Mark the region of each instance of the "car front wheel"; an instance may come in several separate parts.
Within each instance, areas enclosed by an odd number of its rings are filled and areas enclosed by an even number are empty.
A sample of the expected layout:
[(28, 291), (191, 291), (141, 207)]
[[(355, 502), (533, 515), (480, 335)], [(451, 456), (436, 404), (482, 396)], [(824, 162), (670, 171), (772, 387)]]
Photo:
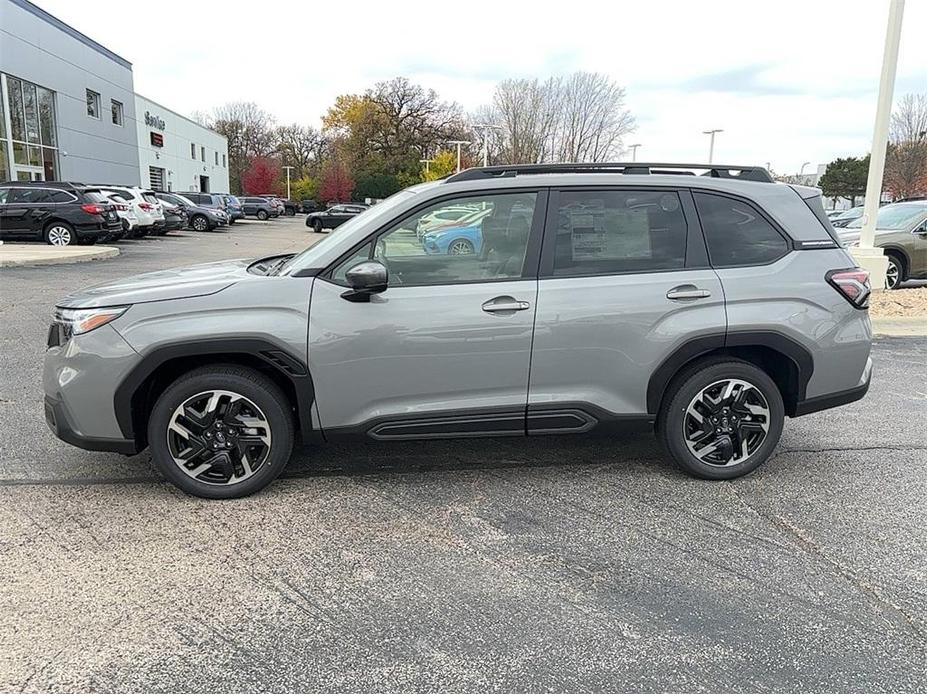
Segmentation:
[(264, 210), (259, 210), (256, 215), (257, 218), (262, 221), (266, 221), (268, 218), (268, 213)]
[(689, 367), (675, 378), (667, 393), (657, 421), (657, 431), (666, 449), (677, 464), (692, 475), (706, 479), (721, 480), (736, 478), (752, 471), (769, 458), (778, 443), (784, 425), (784, 406), (778, 387), (766, 373), (752, 364), (728, 357), (699, 362)]
[(195, 215), (191, 222), (191, 225), (195, 231), (202, 232), (208, 230), (209, 226), (208, 221), (205, 216), (201, 215)]
[(179, 378), (162, 393), (153, 407), (148, 426), (148, 436), (153, 461), (166, 478), (187, 493), (205, 498), (222, 499), (243, 497), (263, 489), (281, 473), (291, 454), (294, 440), (294, 422), (287, 398), (275, 383), (260, 373), (243, 367), (228, 365), (199, 368)]
[(887, 256), (888, 260), (888, 266), (886, 272), (886, 287), (891, 290), (898, 289), (903, 281), (904, 269), (903, 261), (894, 254), (890, 252)]
[(73, 228), (68, 224), (64, 222), (54, 222), (45, 229), (45, 240), (49, 245), (60, 246), (69, 246), (76, 243), (76, 237)]
[(323, 225), (320, 219), (314, 219), (312, 225), (312, 227), (315, 233), (321, 233), (323, 229)]

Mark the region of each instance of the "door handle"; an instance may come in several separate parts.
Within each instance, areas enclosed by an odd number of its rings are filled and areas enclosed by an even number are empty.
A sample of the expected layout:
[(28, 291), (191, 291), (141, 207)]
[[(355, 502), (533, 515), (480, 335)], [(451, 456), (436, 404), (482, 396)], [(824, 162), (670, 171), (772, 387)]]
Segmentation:
[(667, 292), (666, 297), (672, 300), (692, 300), (696, 299), (707, 298), (711, 296), (711, 292), (707, 290), (698, 288), (694, 285), (682, 285), (672, 289)]
[(530, 304), (525, 301), (519, 301), (510, 296), (500, 296), (483, 303), (481, 308), (485, 312), (493, 313), (500, 312), (512, 312), (524, 310), (530, 308)]

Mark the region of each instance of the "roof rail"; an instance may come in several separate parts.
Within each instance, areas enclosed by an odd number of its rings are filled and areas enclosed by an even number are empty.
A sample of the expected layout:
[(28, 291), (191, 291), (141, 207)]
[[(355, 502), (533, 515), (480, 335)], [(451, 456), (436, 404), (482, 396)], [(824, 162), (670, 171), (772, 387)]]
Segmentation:
[(704, 171), (701, 175), (710, 177), (773, 183), (774, 179), (765, 168), (756, 166), (700, 164), (628, 162), (609, 162), (603, 163), (521, 164), (470, 168), (443, 179), (445, 183), (496, 178), (511, 177), (528, 174), (587, 173), (607, 173), (631, 175), (695, 175), (693, 170)]

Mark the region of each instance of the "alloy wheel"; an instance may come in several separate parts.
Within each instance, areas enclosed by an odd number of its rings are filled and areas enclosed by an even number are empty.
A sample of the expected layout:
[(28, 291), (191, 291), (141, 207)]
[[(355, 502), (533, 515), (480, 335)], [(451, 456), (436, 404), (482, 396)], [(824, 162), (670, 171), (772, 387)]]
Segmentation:
[(174, 410), (168, 424), (167, 436), (168, 450), (175, 464), (188, 476), (200, 482), (216, 485), (238, 484), (250, 478), (260, 470), (269, 457), (272, 439), (269, 421), (261, 409), (251, 400), (235, 392), (224, 390), (209, 390), (194, 395), (186, 400)]
[(473, 248), (466, 240), (456, 240), (449, 246), (448, 254), (453, 255), (464, 255), (473, 253)]
[(894, 257), (889, 256), (888, 261), (888, 266), (886, 272), (886, 285), (888, 289), (895, 289), (900, 282), (900, 268)]
[(683, 421), (683, 432), (688, 450), (703, 463), (723, 467), (742, 464), (753, 456), (766, 440), (770, 425), (770, 408), (765, 396), (756, 386), (742, 379), (724, 379), (713, 383), (700, 390), (689, 403)]
[(205, 231), (207, 228), (207, 221), (203, 217), (198, 217), (194, 219), (193, 227), (197, 231)]
[(71, 230), (64, 226), (57, 225), (50, 227), (47, 233), (49, 244), (57, 246), (66, 246), (71, 244), (72, 240)]

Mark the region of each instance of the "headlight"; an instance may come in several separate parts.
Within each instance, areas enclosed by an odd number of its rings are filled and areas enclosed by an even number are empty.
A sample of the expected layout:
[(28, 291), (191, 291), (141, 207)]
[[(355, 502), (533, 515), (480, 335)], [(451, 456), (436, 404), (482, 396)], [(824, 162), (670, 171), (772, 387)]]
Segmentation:
[(89, 332), (114, 320), (120, 316), (127, 310), (129, 306), (86, 309), (72, 309), (60, 308), (56, 310), (55, 319), (64, 326), (67, 334), (79, 335)]

